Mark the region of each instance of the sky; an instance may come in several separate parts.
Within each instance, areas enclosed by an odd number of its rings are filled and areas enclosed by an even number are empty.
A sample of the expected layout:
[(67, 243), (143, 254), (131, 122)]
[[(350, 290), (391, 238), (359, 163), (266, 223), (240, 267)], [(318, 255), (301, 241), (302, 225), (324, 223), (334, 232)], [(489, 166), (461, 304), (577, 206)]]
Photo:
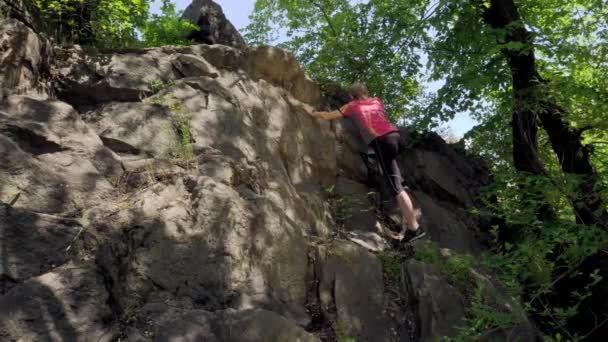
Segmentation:
[[(252, 12), (255, 0), (215, 0), (215, 2), (221, 5), (226, 16), (238, 30), (240, 30), (247, 26), (249, 22), (248, 16)], [(461, 137), (477, 123), (466, 113), (460, 113), (452, 120), (442, 125), (449, 128), (457, 137)], [(177, 10), (184, 10), (193, 0), (173, 0), (177, 5)], [(151, 6), (151, 11), (154, 13), (158, 13), (160, 6), (160, 1), (156, 0)], [(431, 91), (436, 90), (436, 86), (431, 83), (430, 88)]]

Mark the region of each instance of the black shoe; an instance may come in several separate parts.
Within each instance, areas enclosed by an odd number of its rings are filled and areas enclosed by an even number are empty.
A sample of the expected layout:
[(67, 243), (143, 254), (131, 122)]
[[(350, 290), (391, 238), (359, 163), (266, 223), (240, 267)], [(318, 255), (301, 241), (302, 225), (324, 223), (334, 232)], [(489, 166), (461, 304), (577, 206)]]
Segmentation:
[(410, 232), (409, 237), (410, 238), (406, 241), (409, 243), (413, 242), (426, 236), (426, 232), (420, 227), (414, 232)]

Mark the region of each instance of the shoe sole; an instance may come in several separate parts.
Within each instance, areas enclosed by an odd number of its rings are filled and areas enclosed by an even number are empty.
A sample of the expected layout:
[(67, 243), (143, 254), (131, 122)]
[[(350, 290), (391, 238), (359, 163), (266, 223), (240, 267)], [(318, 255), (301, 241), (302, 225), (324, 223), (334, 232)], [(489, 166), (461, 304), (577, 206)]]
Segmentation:
[(408, 239), (408, 243), (410, 243), (417, 240), (422, 238), (426, 236), (426, 232), (424, 232), (416, 236), (409, 240)]

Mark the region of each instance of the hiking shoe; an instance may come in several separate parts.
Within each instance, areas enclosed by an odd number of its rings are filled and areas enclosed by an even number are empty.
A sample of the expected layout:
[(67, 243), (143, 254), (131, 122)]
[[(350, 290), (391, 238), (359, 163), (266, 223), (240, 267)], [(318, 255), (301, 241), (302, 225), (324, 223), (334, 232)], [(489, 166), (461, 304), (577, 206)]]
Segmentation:
[(409, 243), (410, 243), (417, 240), (422, 238), (426, 236), (426, 232), (421, 228), (419, 227), (415, 232), (411, 233), (409, 240), (406, 241)]

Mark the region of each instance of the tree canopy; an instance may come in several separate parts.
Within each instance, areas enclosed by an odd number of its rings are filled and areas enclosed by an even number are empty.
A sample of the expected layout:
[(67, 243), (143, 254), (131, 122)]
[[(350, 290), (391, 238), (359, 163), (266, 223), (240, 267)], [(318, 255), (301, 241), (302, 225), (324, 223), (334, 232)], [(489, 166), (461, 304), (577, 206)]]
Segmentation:
[(192, 31), (199, 28), (181, 18), (181, 11), (177, 11), (174, 3), (169, 0), (161, 0), (160, 14), (149, 14), (150, 0), (35, 0), (36, 5), (41, 11), (47, 30), (55, 41), (66, 44), (75, 43), (105, 48), (122, 47), (176, 45), (183, 45), (191, 42), (185, 37)]

